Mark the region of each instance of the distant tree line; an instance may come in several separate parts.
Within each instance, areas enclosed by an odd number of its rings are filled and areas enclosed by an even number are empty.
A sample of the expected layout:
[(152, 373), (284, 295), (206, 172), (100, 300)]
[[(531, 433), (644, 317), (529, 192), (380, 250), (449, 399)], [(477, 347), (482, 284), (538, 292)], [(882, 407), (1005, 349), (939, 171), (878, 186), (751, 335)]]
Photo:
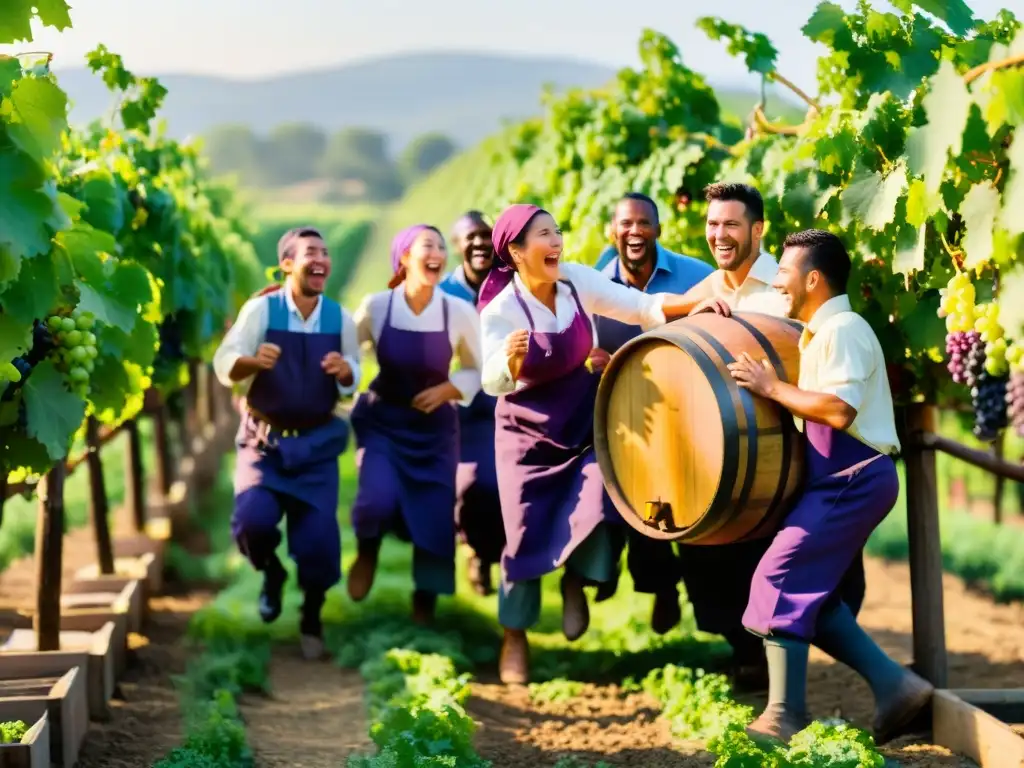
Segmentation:
[(375, 129), (352, 127), (342, 129), (330, 134), (311, 124), (290, 123), (278, 126), (265, 137), (259, 136), (246, 125), (228, 124), (215, 127), (204, 137), (205, 151), (215, 174), (236, 175), (242, 185), (257, 188), (279, 188), (315, 180), (330, 182), (336, 198), (374, 202), (392, 200), (400, 197), (405, 188), (452, 156), (458, 149), (451, 139), (436, 132), (418, 136), (395, 157), (390, 153), (388, 137)]

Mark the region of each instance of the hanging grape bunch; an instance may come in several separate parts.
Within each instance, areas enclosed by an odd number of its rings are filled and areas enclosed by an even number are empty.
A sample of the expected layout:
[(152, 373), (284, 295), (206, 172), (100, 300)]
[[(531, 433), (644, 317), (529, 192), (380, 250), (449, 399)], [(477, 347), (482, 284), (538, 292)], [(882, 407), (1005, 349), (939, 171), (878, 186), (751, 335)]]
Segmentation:
[(70, 390), (82, 399), (88, 399), (90, 391), (89, 380), (94, 367), (94, 361), (98, 354), (96, 336), (91, 330), (96, 323), (92, 313), (83, 313), (76, 309), (68, 316), (53, 315), (47, 319), (47, 327), (53, 335), (55, 345), (52, 351), (52, 357), (57, 368), (67, 379)]
[[(981, 441), (992, 442), (1007, 425), (1007, 390), (1009, 367), (1007, 356), (1007, 344), (1002, 326), (998, 322), (999, 306), (993, 302), (978, 308), (978, 316), (975, 322), (975, 331), (980, 334), (980, 343), (973, 347), (970, 354), (977, 356), (979, 347), (982, 364), (981, 371), (974, 378), (971, 391), (975, 417), (974, 435)], [(970, 371), (974, 362), (970, 357), (967, 364)]]
[(1018, 435), (1024, 437), (1024, 348), (1015, 342), (1008, 347), (1007, 358), (1010, 368), (1010, 376), (1006, 394), (1007, 408), (1007, 417)]

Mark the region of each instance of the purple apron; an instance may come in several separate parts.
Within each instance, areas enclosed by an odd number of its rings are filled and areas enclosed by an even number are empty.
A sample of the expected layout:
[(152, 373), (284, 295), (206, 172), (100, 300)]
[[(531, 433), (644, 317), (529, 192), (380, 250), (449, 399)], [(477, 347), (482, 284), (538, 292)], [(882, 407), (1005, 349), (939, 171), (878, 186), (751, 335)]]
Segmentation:
[(615, 513), (605, 501), (604, 486), (593, 448), (593, 414), (600, 374), (587, 372), (585, 363), (593, 346), (593, 331), (574, 286), (566, 280), (578, 309), (569, 327), (557, 333), (534, 332), (534, 320), (516, 284), (512, 283), (516, 298), (528, 318), (531, 331), (528, 350), (518, 378), (526, 387), (499, 398), (496, 410), (496, 453), (498, 482), (507, 543), (501, 560), (506, 583), (538, 578), (562, 566), (571, 554), (602, 522), (615, 520)]
[(353, 525), (358, 539), (374, 539), (391, 532), (438, 557), (455, 557), (455, 479), (458, 460), (459, 421), (455, 405), (447, 402), (428, 415), (410, 406), (412, 399), (422, 391), (448, 381), (453, 350), (449, 335), (449, 310), (447, 300), (442, 297), (444, 323), (442, 331), (422, 332), (399, 329), (390, 324), (394, 293), (389, 296), (385, 321), (375, 349), (380, 371), (353, 409), (351, 420), (358, 448), (359, 486), (352, 512)]
[[(349, 429), (345, 421), (332, 415), (339, 396), (336, 380), (321, 370), (321, 359), (330, 352), (341, 352), (342, 311), (339, 304), (322, 296), (320, 328), (315, 334), (288, 331), (289, 310), (283, 290), (268, 297), (269, 322), (264, 341), (278, 345), (282, 351), (273, 369), (255, 375), (245, 401), (271, 423), (259, 422), (250, 412), (244, 411), (236, 437), (237, 457), (234, 482), (235, 506), (231, 530), (241, 551), (260, 569), (281, 542), (279, 523), (286, 514), (290, 554), (297, 564), (300, 586), (328, 588), (340, 581), (340, 531), (337, 519), (339, 477), (338, 458), (347, 446)], [(299, 431), (298, 435), (285, 437), (280, 430)]]
[(874, 529), (895, 505), (899, 490), (899, 480), (893, 460), (846, 433), (815, 422), (805, 421), (807, 479), (803, 493), (777, 533), (755, 572), (743, 623), (752, 632), (762, 635), (776, 633), (793, 636), (809, 642), (814, 637), (817, 618), (824, 604), (831, 599), (846, 572)]
[(469, 406), (459, 408), (460, 456), (456, 479), (456, 494), (455, 521), (460, 536), (484, 563), (499, 562), (505, 541), (495, 462), (495, 413), (497, 398), (480, 391)]

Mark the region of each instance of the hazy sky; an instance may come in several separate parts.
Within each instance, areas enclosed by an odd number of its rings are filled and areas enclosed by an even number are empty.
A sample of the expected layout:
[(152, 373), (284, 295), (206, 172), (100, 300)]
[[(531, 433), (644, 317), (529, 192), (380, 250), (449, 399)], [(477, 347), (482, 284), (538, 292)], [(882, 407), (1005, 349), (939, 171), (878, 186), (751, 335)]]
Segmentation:
[[(430, 50), (467, 50), (580, 58), (618, 67), (637, 63), (636, 43), (641, 29), (648, 26), (671, 36), (682, 48), (685, 63), (717, 80), (743, 78), (744, 68), (692, 26), (695, 19), (710, 12), (767, 34), (781, 51), (779, 71), (802, 86), (813, 86), (817, 48), (799, 33), (818, 0), (517, 0), (148, 0), (71, 0), (73, 29), (63, 33), (37, 28), (35, 41), (27, 46), (0, 47), (0, 52), (43, 49), (55, 53), (55, 68), (81, 65), (83, 54), (100, 42), (124, 56), (128, 67), (142, 74), (178, 72), (203, 73), (242, 78), (314, 68), (399, 52)], [(1024, 0), (967, 0), (977, 15), (989, 19), (1002, 7), (1024, 14)], [(855, 7), (855, 0), (838, 0), (845, 8)]]

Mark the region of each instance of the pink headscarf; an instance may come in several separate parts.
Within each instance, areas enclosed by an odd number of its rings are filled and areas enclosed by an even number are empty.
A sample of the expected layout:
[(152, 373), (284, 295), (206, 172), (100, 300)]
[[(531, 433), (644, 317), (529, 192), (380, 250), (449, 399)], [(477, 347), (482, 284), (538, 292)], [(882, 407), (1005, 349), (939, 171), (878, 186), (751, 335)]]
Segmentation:
[(538, 213), (545, 212), (541, 208), (528, 204), (514, 204), (505, 209), (495, 223), (492, 233), (492, 241), (495, 254), (501, 262), (493, 266), (481, 287), (477, 302), (478, 311), (482, 310), (492, 299), (512, 281), (514, 274), (514, 263), (508, 247), (513, 240), (520, 235), (532, 218)]
[(401, 257), (410, 249), (418, 235), (425, 230), (432, 229), (429, 225), (423, 224), (417, 224), (408, 227), (398, 232), (394, 237), (392, 241), (390, 253), (393, 273), (397, 273), (401, 265)]

